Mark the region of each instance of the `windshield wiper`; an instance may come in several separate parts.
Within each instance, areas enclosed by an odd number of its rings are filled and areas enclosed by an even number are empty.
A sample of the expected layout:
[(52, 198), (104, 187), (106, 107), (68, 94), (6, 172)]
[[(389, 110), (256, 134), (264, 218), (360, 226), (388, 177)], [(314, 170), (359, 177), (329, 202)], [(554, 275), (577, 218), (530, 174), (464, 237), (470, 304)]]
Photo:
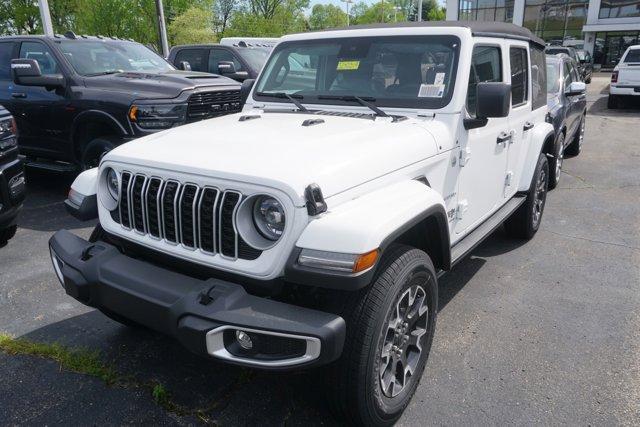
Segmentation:
[(124, 72), (122, 71), (124, 70), (108, 70), (110, 71), (106, 71), (95, 73), (86, 74), (85, 76), (89, 77), (98, 76), (115, 74)]
[(308, 110), (303, 104), (298, 101), (298, 99), (303, 99), (302, 95), (293, 94), (289, 94), (284, 92), (256, 92), (256, 95), (261, 96), (269, 97), (284, 98), (288, 99), (291, 102), (297, 107), (299, 111), (304, 112), (308, 112)]
[(317, 99), (332, 100), (353, 101), (357, 102), (363, 106), (368, 108), (374, 112), (376, 116), (383, 117), (390, 117), (387, 113), (368, 101), (375, 102), (375, 98), (367, 97), (366, 96), (366, 100), (360, 97), (351, 95), (319, 95)]

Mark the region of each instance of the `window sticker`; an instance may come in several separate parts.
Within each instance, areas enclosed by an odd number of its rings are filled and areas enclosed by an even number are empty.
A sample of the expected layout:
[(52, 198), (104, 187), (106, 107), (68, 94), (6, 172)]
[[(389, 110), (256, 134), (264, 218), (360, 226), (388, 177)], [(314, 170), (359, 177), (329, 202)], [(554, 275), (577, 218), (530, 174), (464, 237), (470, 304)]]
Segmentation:
[(435, 79), (433, 84), (436, 85), (444, 85), (445, 73), (436, 73)]
[(445, 88), (445, 84), (421, 84), (419, 90), (418, 97), (438, 98), (442, 98), (444, 94)]
[(343, 71), (358, 70), (360, 64), (360, 60), (348, 60), (344, 61), (342, 60), (338, 62), (337, 67), (337, 71)]

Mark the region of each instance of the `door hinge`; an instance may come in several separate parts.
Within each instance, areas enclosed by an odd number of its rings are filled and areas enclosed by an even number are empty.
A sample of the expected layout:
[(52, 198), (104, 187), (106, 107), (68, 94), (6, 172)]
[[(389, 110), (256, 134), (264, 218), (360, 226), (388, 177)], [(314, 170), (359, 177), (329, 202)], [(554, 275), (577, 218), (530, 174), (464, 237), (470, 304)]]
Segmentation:
[(466, 211), (467, 211), (468, 207), (468, 201), (465, 199), (459, 202), (456, 209), (456, 217), (459, 221), (463, 216)]
[(461, 150), (459, 153), (459, 163), (460, 167), (464, 167), (470, 160), (471, 156), (471, 151), (469, 147), (465, 147), (465, 149)]

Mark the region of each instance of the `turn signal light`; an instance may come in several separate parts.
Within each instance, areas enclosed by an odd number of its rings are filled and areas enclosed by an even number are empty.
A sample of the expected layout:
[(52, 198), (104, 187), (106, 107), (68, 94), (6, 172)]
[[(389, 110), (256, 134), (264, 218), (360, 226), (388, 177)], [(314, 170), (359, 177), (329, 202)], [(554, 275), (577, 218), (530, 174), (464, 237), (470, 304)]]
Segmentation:
[(374, 265), (378, 257), (378, 250), (376, 249), (366, 253), (358, 256), (354, 264), (353, 270), (354, 274), (368, 269)]
[(134, 105), (130, 108), (128, 116), (131, 121), (136, 121), (137, 119), (137, 115), (138, 107), (135, 105)]

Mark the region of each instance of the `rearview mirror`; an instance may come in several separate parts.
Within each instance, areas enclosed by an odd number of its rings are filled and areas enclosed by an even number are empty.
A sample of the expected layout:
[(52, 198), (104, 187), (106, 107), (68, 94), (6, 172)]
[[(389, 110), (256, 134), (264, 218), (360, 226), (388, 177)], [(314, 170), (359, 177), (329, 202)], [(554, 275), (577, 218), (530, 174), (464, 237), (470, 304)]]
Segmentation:
[(255, 82), (255, 79), (247, 79), (242, 82), (242, 83), (240, 91), (240, 98), (241, 106), (245, 106), (244, 105), (250, 93)]
[(219, 62), (218, 63), (218, 70), (219, 74), (232, 74), (236, 73), (236, 71), (235, 64), (231, 61), (221, 61)]
[(568, 96), (574, 96), (584, 94), (586, 91), (586, 83), (582, 82), (572, 82), (569, 86), (569, 87), (565, 89), (565, 94)]
[(187, 61), (181, 61), (178, 63), (178, 67), (177, 67), (179, 70), (190, 71), (192, 70), (190, 63)]
[(33, 59), (13, 59), (11, 62), (11, 69), (14, 83), (18, 85), (27, 86), (37, 86), (51, 88), (64, 87), (65, 83), (64, 75), (58, 74), (51, 74), (43, 75), (41, 72), (40, 67), (37, 61)]
[(511, 85), (500, 82), (482, 82), (477, 84), (476, 89), (476, 118), (464, 118), (464, 126), (466, 130), (485, 126), (490, 118), (494, 118), (507, 117), (509, 113), (511, 100)]

